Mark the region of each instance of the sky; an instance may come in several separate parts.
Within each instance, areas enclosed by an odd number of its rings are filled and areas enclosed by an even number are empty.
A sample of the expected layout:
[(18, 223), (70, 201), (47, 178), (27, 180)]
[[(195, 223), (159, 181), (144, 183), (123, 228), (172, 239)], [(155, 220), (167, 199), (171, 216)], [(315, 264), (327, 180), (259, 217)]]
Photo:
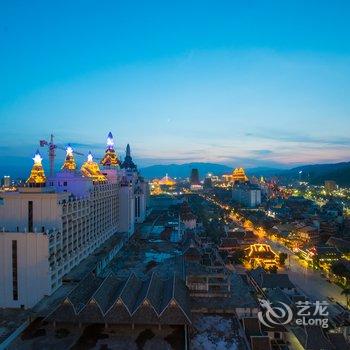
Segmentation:
[[(262, 166), (287, 168), (303, 164), (349, 161), (350, 131), (350, 3), (346, 1), (299, 0), (271, 1), (163, 1), (30, 1), (0, 0), (0, 174), (27, 174), (40, 139), (48, 139), (52, 132), (58, 145), (65, 147), (69, 142), (78, 152), (87, 153), (90, 149), (97, 157), (103, 153), (108, 132), (112, 131), (119, 154), (123, 158), (126, 144), (130, 143), (133, 156), (140, 167), (155, 164), (184, 163), (196, 161), (248, 167)], [(57, 150), (57, 163), (63, 162), (64, 151)], [(47, 167), (47, 149), (41, 148), (41, 152)]]

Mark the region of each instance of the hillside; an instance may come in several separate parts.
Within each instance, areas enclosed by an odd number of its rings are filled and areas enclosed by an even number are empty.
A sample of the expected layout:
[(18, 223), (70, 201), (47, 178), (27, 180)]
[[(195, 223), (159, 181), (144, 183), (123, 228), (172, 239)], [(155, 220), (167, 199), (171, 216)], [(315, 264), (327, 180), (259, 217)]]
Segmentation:
[[(341, 162), (343, 163), (327, 164), (321, 164), (309, 165), (297, 167), (281, 173), (280, 176), (288, 180), (291, 179), (299, 179), (304, 180), (316, 185), (323, 184), (325, 180), (334, 180), (338, 185), (343, 186), (350, 186), (350, 162)], [(301, 172), (301, 174), (298, 173)]]

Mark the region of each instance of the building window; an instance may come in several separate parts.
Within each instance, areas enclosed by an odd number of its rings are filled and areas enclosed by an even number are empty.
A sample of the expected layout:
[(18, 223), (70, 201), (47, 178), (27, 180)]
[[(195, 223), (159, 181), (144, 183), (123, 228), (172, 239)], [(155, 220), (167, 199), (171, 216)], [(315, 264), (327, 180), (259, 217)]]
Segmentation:
[(18, 276), (17, 257), (17, 242), (18, 241), (14, 240), (12, 242), (12, 267), (13, 287), (13, 300), (18, 300)]
[(63, 186), (67, 186), (67, 182), (65, 182), (67, 181), (63, 182)]
[(33, 201), (29, 201), (28, 204), (28, 232), (33, 232)]

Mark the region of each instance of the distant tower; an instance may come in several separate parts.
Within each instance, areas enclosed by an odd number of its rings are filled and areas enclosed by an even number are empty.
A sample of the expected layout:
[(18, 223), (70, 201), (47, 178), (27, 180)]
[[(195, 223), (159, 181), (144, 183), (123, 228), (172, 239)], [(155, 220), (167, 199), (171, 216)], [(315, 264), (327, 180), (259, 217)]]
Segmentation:
[(197, 168), (195, 168), (191, 170), (190, 180), (190, 184), (193, 185), (200, 185), (200, 183), (199, 172)]
[(113, 136), (111, 132), (109, 132), (107, 139), (107, 146), (104, 157), (103, 158), (100, 163), (102, 165), (105, 167), (115, 167), (119, 165), (120, 165), (120, 161), (118, 157), (114, 148), (114, 141)]
[(137, 170), (137, 167), (133, 161), (131, 155), (130, 145), (128, 144), (127, 143), (126, 150), (126, 155), (123, 163), (121, 164), (121, 168), (131, 170)]
[(29, 177), (26, 182), (28, 184), (31, 186), (36, 187), (44, 186), (46, 182), (46, 178), (42, 164), (42, 158), (38, 150), (35, 154), (33, 159), (34, 163)]

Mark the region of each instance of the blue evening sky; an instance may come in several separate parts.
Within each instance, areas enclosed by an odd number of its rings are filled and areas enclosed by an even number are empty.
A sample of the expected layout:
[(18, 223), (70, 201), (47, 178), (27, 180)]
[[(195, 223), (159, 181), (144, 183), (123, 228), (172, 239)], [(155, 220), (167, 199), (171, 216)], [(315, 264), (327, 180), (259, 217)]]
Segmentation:
[[(79, 151), (85, 153), (90, 149), (97, 155), (102, 154), (108, 130), (113, 132), (119, 153), (123, 157), (126, 143), (130, 142), (134, 157), (140, 166), (153, 164), (204, 161), (223, 163), (232, 166), (291, 166), (310, 163), (348, 161), (350, 141), (350, 2), (317, 0), (237, 1), (30, 1), (0, 0), (0, 174), (27, 174), (31, 164), (31, 156), (38, 146), (38, 140), (54, 134), (59, 145), (70, 143)], [(57, 161), (62, 161), (65, 152), (57, 151)], [(47, 165), (47, 151), (42, 148), (42, 154)]]

